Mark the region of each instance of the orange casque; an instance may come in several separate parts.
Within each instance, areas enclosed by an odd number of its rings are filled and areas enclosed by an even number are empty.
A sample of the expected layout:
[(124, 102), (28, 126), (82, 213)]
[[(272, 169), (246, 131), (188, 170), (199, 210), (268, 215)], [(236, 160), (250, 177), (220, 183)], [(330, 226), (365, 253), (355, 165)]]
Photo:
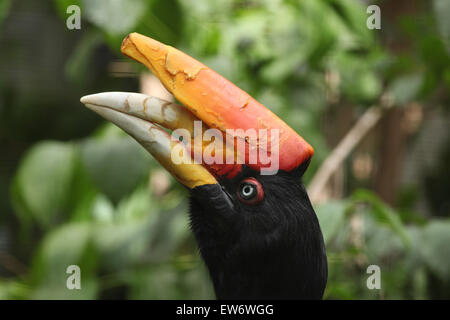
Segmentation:
[[(157, 76), (163, 84), (187, 109), (212, 128), (216, 128), (225, 133), (226, 129), (255, 129), (257, 133), (262, 129), (267, 129), (270, 137), (270, 129), (279, 129), (279, 170), (290, 171), (310, 160), (314, 152), (313, 148), (291, 128), (274, 114), (244, 91), (205, 65), (179, 50), (137, 33), (131, 33), (124, 39), (121, 48), (123, 54), (143, 64)], [(206, 166), (214, 175), (232, 178), (240, 171), (240, 165), (215, 165)], [(262, 164), (258, 161), (255, 165), (247, 163), (248, 155), (246, 154), (246, 164), (256, 171), (271, 164)], [(272, 147), (270, 139), (267, 143), (267, 152), (271, 153)], [(259, 147), (259, 135), (254, 144)], [(245, 152), (247, 153), (249, 149), (256, 146), (247, 146)], [(246, 139), (236, 135), (233, 139)]]

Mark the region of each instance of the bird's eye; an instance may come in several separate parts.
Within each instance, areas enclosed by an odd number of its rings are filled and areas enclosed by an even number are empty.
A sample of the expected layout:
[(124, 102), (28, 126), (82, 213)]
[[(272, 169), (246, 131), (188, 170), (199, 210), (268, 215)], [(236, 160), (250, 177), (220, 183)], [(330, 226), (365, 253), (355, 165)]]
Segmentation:
[(247, 178), (242, 181), (238, 189), (238, 197), (240, 201), (246, 204), (254, 204), (258, 203), (263, 199), (264, 195), (263, 189), (260, 183), (254, 178)]

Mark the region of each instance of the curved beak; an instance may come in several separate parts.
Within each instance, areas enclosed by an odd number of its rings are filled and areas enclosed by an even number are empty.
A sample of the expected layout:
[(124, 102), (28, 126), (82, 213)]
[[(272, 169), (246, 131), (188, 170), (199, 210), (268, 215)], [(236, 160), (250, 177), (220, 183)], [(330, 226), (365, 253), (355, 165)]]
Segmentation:
[[(215, 184), (219, 178), (233, 178), (241, 169), (243, 164), (264, 174), (274, 174), (279, 170), (290, 171), (309, 161), (313, 154), (313, 148), (292, 129), (268, 109), (232, 83), (195, 59), (174, 48), (137, 33), (132, 33), (124, 39), (121, 49), (122, 53), (147, 66), (160, 80), (163, 84), (184, 106), (180, 106), (155, 98), (139, 94), (114, 92), (97, 94), (84, 97), (81, 100), (86, 106), (117, 125), (132, 136), (140, 143), (169, 171), (182, 183), (190, 188), (206, 184)], [(206, 153), (213, 155), (214, 161), (207, 161), (201, 156)], [(163, 128), (179, 133), (171, 136)], [(178, 160), (173, 159), (174, 154), (182, 154)], [(183, 136), (183, 142), (179, 141), (179, 136)], [(253, 158), (253, 150), (257, 154)], [(210, 129), (216, 130), (211, 134)]]
[(181, 183), (191, 189), (206, 184), (216, 184), (217, 182), (213, 175), (202, 165), (193, 161), (191, 155), (190, 146), (180, 141), (179, 136), (169, 134), (164, 128), (171, 130), (184, 129), (190, 133), (194, 133), (194, 122), (198, 119), (185, 109), (180, 106), (155, 97), (150, 97), (143, 94), (122, 92), (103, 92), (82, 97), (80, 101), (88, 108), (119, 127), (130, 135), (138, 142), (168, 171)]

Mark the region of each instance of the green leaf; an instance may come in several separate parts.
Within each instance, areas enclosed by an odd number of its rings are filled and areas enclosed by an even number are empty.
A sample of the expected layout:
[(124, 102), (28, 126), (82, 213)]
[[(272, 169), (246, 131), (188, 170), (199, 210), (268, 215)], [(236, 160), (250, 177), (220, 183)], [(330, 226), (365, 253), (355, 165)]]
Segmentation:
[(0, 27), (3, 21), (7, 16), (10, 10), (11, 5), (11, 1), (9, 0), (2, 0), (0, 3)]
[(152, 1), (148, 1), (149, 8), (140, 23), (136, 27), (136, 31), (149, 36), (170, 45), (175, 46), (182, 37), (183, 35), (184, 15), (177, 0), (154, 0)]
[(450, 22), (449, 18), (450, 14), (450, 1), (446, 0), (434, 0), (433, 5), (434, 12), (442, 38), (446, 45), (448, 53), (450, 53)]
[[(46, 236), (32, 264), (32, 276), (33, 290), (31, 298), (36, 299), (91, 299), (95, 298), (98, 290), (97, 281), (94, 277), (97, 263), (96, 258), (97, 256), (92, 245), (92, 228), (90, 224), (86, 223), (71, 223), (63, 226), (53, 231)], [(69, 290), (66, 285), (67, 278), (71, 275), (66, 272), (68, 267), (72, 265), (76, 265), (80, 267), (81, 275), (81, 290)]]
[(15, 178), (15, 186), (12, 191), (17, 194), (13, 196), (13, 199), (16, 210), (21, 211), (21, 215), (31, 215), (42, 227), (49, 227), (57, 220), (62, 219), (61, 215), (67, 210), (66, 205), (69, 198), (70, 194), (75, 162), (75, 150), (72, 144), (56, 142), (41, 142), (30, 149), (24, 157), (20, 165)]
[(350, 100), (357, 102), (370, 102), (378, 98), (382, 89), (381, 81), (373, 69), (371, 63), (354, 55), (346, 53), (344, 53), (337, 56), (333, 61), (334, 67), (338, 70), (341, 77), (340, 86), (343, 93)]
[(152, 258), (158, 260), (165, 259), (172, 254), (177, 247), (190, 236), (189, 226), (187, 211), (187, 207), (184, 202), (180, 207), (165, 211), (160, 213), (153, 229), (151, 240), (151, 245), (150, 249), (152, 254)]
[(14, 280), (10, 281), (0, 280), (0, 300), (20, 300), (25, 299), (28, 297), (29, 291), (29, 287), (22, 283)]
[(82, 160), (89, 175), (100, 191), (110, 198), (114, 203), (118, 203), (120, 199), (133, 191), (144, 176), (149, 167), (149, 157), (145, 152), (142, 147), (129, 137), (122, 138), (96, 139), (91, 139), (84, 143), (82, 147)]
[(416, 98), (419, 93), (423, 83), (423, 78), (422, 74), (412, 74), (408, 75), (401, 76), (394, 80), (390, 86), (389, 91), (393, 94), (394, 102), (399, 105), (403, 105), (411, 101)]
[(366, 24), (366, 20), (368, 16), (366, 13), (366, 8), (363, 3), (353, 1), (353, 0), (333, 0), (329, 2), (330, 4), (352, 32), (352, 36), (354, 37), (358, 44), (368, 47), (373, 45), (373, 32), (367, 28)]
[(80, 84), (87, 82), (90, 75), (89, 69), (90, 67), (91, 57), (97, 47), (102, 44), (102, 38), (100, 33), (96, 31), (90, 31), (82, 35), (82, 39), (78, 42), (76, 47), (70, 57), (67, 61), (65, 67), (65, 71), (68, 76), (71, 80)]
[(114, 207), (112, 203), (110, 202), (108, 198), (103, 195), (99, 194), (95, 199), (93, 203), (92, 210), (92, 214), (93, 218), (97, 221), (110, 222), (112, 222), (114, 218)]
[(345, 212), (348, 207), (348, 203), (345, 201), (331, 201), (324, 204), (318, 205), (315, 209), (320, 225), (324, 238), (325, 243), (329, 243), (329, 242), (339, 229), (344, 220)]
[(39, 282), (44, 282), (48, 279), (42, 279), (45, 278), (53, 279), (53, 277), (60, 278), (60, 270), (65, 275), (66, 266), (79, 263), (85, 249), (91, 237), (91, 226), (87, 223), (73, 223), (64, 225), (47, 234), (42, 243), (35, 262), (38, 266), (35, 270), (35, 280)]
[(405, 245), (409, 248), (411, 242), (408, 234), (400, 218), (399, 214), (377, 197), (375, 194), (367, 190), (358, 190), (353, 193), (352, 198), (357, 201), (361, 201), (366, 202), (370, 204), (372, 209), (371, 213), (377, 220), (377, 221), (385, 224), (391, 228), (402, 240)]
[(180, 298), (179, 295), (180, 290), (178, 284), (180, 274), (169, 264), (164, 264), (162, 265), (158, 265), (142, 270), (130, 275), (128, 281), (131, 285), (132, 290), (131, 295), (134, 299), (175, 299)]
[(69, 206), (72, 208), (70, 219), (74, 222), (77, 221), (92, 221), (92, 208), (94, 204), (95, 199), (99, 192), (88, 175), (88, 174), (81, 161), (81, 155), (77, 154), (77, 159), (71, 193)]
[(424, 227), (422, 231), (420, 251), (423, 257), (423, 260), (429, 267), (433, 271), (441, 278), (444, 280), (450, 280), (450, 220), (438, 220), (432, 221)]
[(278, 83), (290, 76), (291, 76), (296, 67), (300, 66), (300, 62), (304, 60), (304, 57), (301, 52), (297, 52), (289, 55), (283, 58), (279, 58), (274, 60), (266, 65), (262, 70), (262, 77), (267, 81), (271, 83)]
[(108, 0), (83, 0), (83, 16), (85, 17), (91, 22), (106, 32), (115, 35), (122, 35), (131, 32), (145, 13), (148, 1), (142, 0), (136, 0), (132, 1), (128, 0), (116, 0), (112, 1)]
[(135, 219), (142, 219), (147, 217), (152, 219), (156, 215), (152, 215), (149, 217), (149, 212), (155, 211), (159, 208), (160, 202), (153, 200), (147, 187), (140, 187), (135, 190), (131, 195), (127, 197), (122, 199), (119, 203), (117, 207), (116, 217), (118, 220), (129, 221)]
[(128, 268), (134, 263), (141, 261), (148, 245), (148, 238), (151, 233), (150, 226), (147, 220), (142, 219), (125, 222), (103, 223), (97, 223), (93, 228), (93, 240), (96, 248), (99, 252), (103, 267), (109, 271), (118, 271)]
[[(367, 221), (367, 218), (364, 226), (365, 230), (366, 246), (366, 252), (369, 261), (377, 262), (381, 262), (393, 257), (404, 251), (405, 246), (398, 234), (388, 227), (383, 224), (375, 223), (377, 218), (374, 219), (373, 215), (371, 215), (372, 221)], [(392, 263), (394, 261), (389, 261)]]

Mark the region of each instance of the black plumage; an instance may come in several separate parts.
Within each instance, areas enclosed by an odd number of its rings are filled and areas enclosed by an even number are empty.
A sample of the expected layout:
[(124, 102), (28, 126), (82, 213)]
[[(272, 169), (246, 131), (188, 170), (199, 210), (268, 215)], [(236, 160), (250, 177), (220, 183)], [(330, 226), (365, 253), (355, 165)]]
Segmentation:
[[(276, 175), (262, 175), (246, 167), (233, 180), (223, 179), (219, 184), (199, 186), (191, 190), (191, 227), (196, 238), (200, 252), (208, 269), (213, 283), (217, 298), (222, 299), (321, 299), (326, 285), (327, 277), (327, 263), (324, 242), (318, 221), (301, 180), (302, 174), (307, 165), (290, 172), (279, 171)], [(249, 177), (255, 177), (264, 188), (264, 200), (254, 205), (243, 203), (238, 199), (237, 193), (241, 181)]]

